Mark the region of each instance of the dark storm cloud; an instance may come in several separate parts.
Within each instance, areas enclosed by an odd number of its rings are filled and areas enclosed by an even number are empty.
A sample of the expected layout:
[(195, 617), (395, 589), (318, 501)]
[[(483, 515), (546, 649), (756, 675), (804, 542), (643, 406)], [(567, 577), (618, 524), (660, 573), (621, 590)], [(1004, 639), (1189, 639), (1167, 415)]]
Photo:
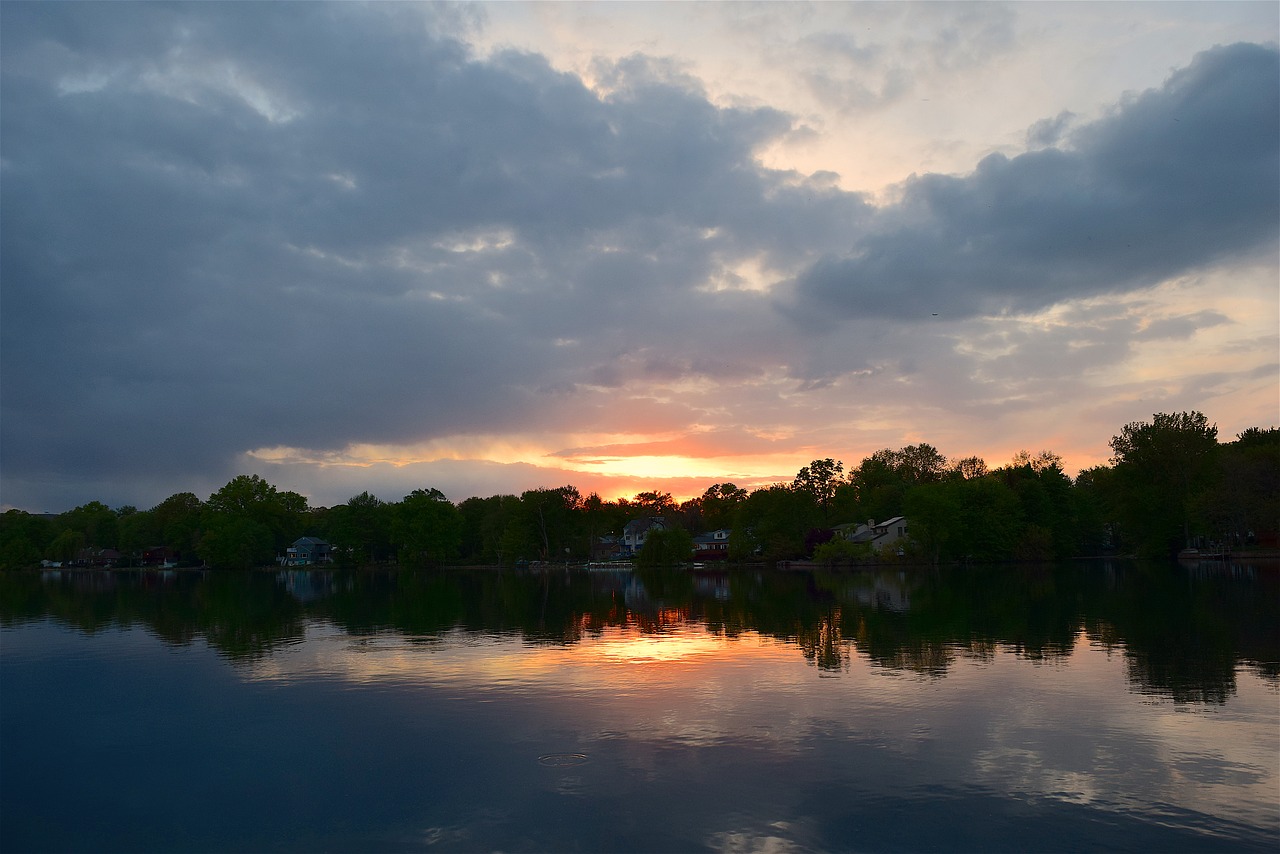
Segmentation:
[[(509, 52), (479, 61), (451, 34), (472, 24), (415, 7), (332, 4), (5, 4), (3, 11), (2, 343), (4, 415), (0, 448), (7, 490), (67, 473), (86, 482), (222, 471), (246, 450), (274, 445), (336, 450), (352, 442), (398, 442), (463, 432), (535, 429), (560, 417), (547, 400), (612, 371), (615, 383), (645, 375), (648, 351), (697, 332), (699, 312), (730, 311), (737, 329), (766, 332), (773, 323), (766, 300), (695, 290), (745, 257), (784, 270), (837, 249), (868, 209), (859, 197), (798, 176), (759, 169), (753, 151), (792, 127), (775, 109), (720, 109), (670, 68), (634, 56), (611, 69), (605, 98), (533, 55)], [(676, 359), (680, 370), (739, 375), (757, 370), (727, 335), (716, 359)]]
[[(1108, 115), (1069, 134), (1070, 146), (1033, 151), (1011, 158), (996, 153), (982, 160), (972, 174), (961, 177), (930, 174), (911, 178), (902, 186), (900, 199), (880, 211), (876, 222), (853, 240), (852, 251), (823, 258), (798, 277), (791, 309), (804, 318), (855, 317), (927, 318), (1032, 311), (1069, 299), (1143, 287), (1227, 259), (1274, 251), (1280, 219), (1280, 55), (1274, 47), (1242, 44), (1205, 51), (1158, 89), (1126, 98)], [(1038, 137), (1061, 129), (1062, 116), (1032, 131)]]

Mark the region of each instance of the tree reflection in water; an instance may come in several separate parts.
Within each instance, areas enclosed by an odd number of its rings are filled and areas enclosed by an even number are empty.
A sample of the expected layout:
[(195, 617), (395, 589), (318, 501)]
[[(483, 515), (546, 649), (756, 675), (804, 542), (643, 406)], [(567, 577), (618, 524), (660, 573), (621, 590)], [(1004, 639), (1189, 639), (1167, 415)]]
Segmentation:
[(309, 623), (321, 621), (355, 637), (391, 632), (422, 640), (450, 632), (516, 636), (533, 645), (571, 645), (620, 627), (654, 637), (686, 624), (729, 639), (750, 631), (790, 643), (822, 673), (839, 674), (858, 655), (887, 671), (943, 679), (959, 659), (990, 662), (999, 648), (1027, 660), (1050, 662), (1070, 655), (1080, 640), (1123, 653), (1134, 689), (1182, 702), (1221, 704), (1236, 692), (1236, 667), (1248, 666), (1270, 681), (1280, 682), (1280, 573), (1243, 566), (1189, 567), (1101, 563), (1048, 566), (995, 566), (818, 572), (642, 570), (631, 572), (589, 572), (559, 568), (534, 571), (484, 569), (354, 572), (293, 570), (279, 572), (115, 571), (0, 573), (0, 620), (7, 625), (51, 618), (88, 635), (112, 627), (142, 625), (171, 645), (187, 645), (199, 637), (232, 661), (255, 661), (303, 638)]

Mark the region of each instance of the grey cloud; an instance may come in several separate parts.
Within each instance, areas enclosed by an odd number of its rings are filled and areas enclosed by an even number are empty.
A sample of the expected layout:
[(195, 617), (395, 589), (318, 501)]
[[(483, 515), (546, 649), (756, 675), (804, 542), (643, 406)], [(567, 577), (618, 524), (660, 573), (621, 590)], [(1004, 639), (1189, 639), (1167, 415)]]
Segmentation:
[[(1206, 64), (1237, 69), (1216, 90), (1225, 102), (1260, 75), (1241, 72), (1251, 55), (1274, 63), (1274, 51), (1237, 47), (1205, 57), (1162, 91), (1138, 96), (1071, 138), (1074, 147), (984, 162), (973, 176), (916, 178), (900, 205), (878, 211), (822, 173), (807, 176), (761, 168), (755, 153), (796, 129), (778, 109), (716, 107), (678, 66), (635, 56), (602, 71), (603, 95), (537, 56), (510, 51), (478, 60), (456, 36), (477, 25), (468, 7), (385, 4), (0, 4), (0, 181), (0, 282), (0, 464), (7, 503), (53, 495), (142, 504), (187, 487), (205, 495), (243, 467), (247, 450), (297, 446), (319, 455), (357, 443), (412, 442), (446, 435), (593, 428), (621, 433), (769, 416), (790, 424), (785, 397), (804, 385), (867, 385), (886, 395), (921, 365), (947, 364), (947, 340), (928, 335), (919, 354), (897, 351), (894, 325), (864, 323), (855, 342), (779, 325), (776, 298), (744, 288), (753, 264), (773, 278), (801, 277), (792, 313), (901, 316), (910, 302), (955, 317), (1146, 282), (1155, 245), (1127, 256), (1116, 246), (1042, 287), (1025, 288), (1021, 279), (1078, 256), (1081, 236), (1112, 228), (1134, 210), (1158, 209), (1151, 233), (1180, 220), (1169, 211), (1228, 192), (1246, 175), (1262, 187), (1268, 140), (1255, 151), (1242, 143), (1199, 184), (1176, 167), (1213, 159), (1213, 149), (1138, 138), (1137, 111), (1171, 112), (1199, 136), (1211, 106), (1220, 126), (1237, 112), (1183, 95), (1200, 87)], [(1197, 216), (1217, 226), (1166, 250), (1173, 269), (1248, 245), (1275, 223), (1274, 200), (1255, 195), (1240, 212), (1209, 204)], [(717, 380), (738, 385), (696, 402), (646, 391), (656, 381)], [(940, 294), (933, 290), (940, 269), (960, 284)], [(1145, 146), (1170, 163), (1133, 162)]]
[(942, 4), (939, 8), (948, 16), (955, 15), (926, 45), (929, 55), (938, 68), (944, 71), (951, 71), (988, 62), (995, 56), (1008, 50), (1015, 45), (1014, 25), (1016, 18), (1013, 8), (1004, 4)]
[(1274, 251), (1280, 219), (1280, 91), (1280, 56), (1275, 47), (1241, 44), (1206, 51), (1159, 88), (1126, 98), (1111, 114), (1070, 134), (1071, 146), (1029, 152), (1013, 158), (991, 154), (969, 176), (922, 175), (903, 185), (900, 200), (879, 212), (876, 223), (853, 237), (852, 251), (822, 258), (798, 277), (789, 311), (803, 318), (874, 316), (904, 319), (1032, 311), (1073, 298), (1141, 288), (1218, 261)]
[(1058, 144), (1064, 139), (1076, 118), (1075, 114), (1070, 111), (1064, 111), (1052, 118), (1042, 119), (1031, 126), (1026, 133), (1027, 147), (1032, 148), (1050, 147)]
[(787, 52), (800, 57), (801, 78), (818, 100), (847, 111), (871, 111), (892, 105), (925, 89), (935, 78), (991, 62), (1014, 46), (1014, 12), (1006, 6), (995, 4), (930, 4), (919, 3), (850, 6), (846, 31), (814, 33), (799, 39)]
[[(611, 94), (603, 98), (537, 56), (506, 51), (481, 62), (452, 36), (470, 22), (423, 17), (416, 7), (327, 4), (6, 4), (2, 29), (3, 182), (0, 272), (4, 281), (0, 453), (8, 493), (58, 472), (86, 484), (127, 477), (158, 482), (193, 471), (231, 473), (245, 450), (280, 445), (332, 451), (353, 442), (394, 442), (482, 430), (495, 432), (557, 424), (564, 416), (538, 389), (572, 390), (584, 382), (624, 383), (644, 377), (644, 354), (693, 340), (719, 343), (713, 361), (682, 354), (670, 359), (677, 372), (750, 376), (769, 347), (737, 340), (733, 331), (765, 339), (776, 328), (767, 299), (695, 290), (742, 259), (760, 257), (767, 268), (788, 269), (836, 249), (870, 210), (861, 197), (834, 189), (829, 180), (760, 169), (755, 149), (791, 130), (791, 118), (773, 109), (718, 109), (685, 77), (636, 57), (613, 68)], [(707, 331), (702, 319), (718, 312), (731, 328)]]
[(1192, 314), (1158, 319), (1148, 323), (1139, 331), (1135, 333), (1134, 338), (1140, 340), (1173, 339), (1187, 339), (1200, 330), (1210, 328), (1231, 322), (1228, 317), (1219, 312), (1211, 310), (1205, 310)]

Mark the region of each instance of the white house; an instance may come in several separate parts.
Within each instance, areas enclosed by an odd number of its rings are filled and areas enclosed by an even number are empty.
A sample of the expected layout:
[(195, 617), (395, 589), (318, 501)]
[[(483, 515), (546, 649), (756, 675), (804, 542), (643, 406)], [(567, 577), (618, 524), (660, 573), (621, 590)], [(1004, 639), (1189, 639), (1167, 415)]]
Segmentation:
[(667, 526), (664, 517), (643, 517), (631, 520), (625, 526), (623, 530), (623, 549), (626, 553), (634, 554), (642, 548), (651, 530), (665, 530)]
[(711, 560), (728, 558), (728, 542), (731, 533), (731, 529), (717, 529), (717, 530), (700, 534), (693, 538), (695, 558), (701, 560)]
[(869, 543), (873, 551), (880, 552), (886, 549), (896, 550), (902, 547), (908, 538), (907, 518), (903, 516), (896, 516), (879, 523), (869, 520), (864, 524), (837, 526), (836, 530), (850, 542), (859, 543)]

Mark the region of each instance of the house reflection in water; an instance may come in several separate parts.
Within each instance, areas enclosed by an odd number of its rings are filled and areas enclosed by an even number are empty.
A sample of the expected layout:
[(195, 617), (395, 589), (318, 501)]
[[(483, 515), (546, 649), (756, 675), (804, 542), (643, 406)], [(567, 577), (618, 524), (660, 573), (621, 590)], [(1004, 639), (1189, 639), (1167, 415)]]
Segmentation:
[(277, 581), (293, 598), (302, 603), (308, 603), (332, 595), (337, 590), (334, 575), (331, 571), (307, 570), (282, 570), (277, 575)]
[(859, 603), (879, 609), (902, 613), (910, 610), (911, 602), (910, 590), (906, 580), (906, 573), (900, 571), (895, 574), (877, 573), (873, 575), (860, 577), (859, 581), (867, 583), (853, 587), (852, 594)]

